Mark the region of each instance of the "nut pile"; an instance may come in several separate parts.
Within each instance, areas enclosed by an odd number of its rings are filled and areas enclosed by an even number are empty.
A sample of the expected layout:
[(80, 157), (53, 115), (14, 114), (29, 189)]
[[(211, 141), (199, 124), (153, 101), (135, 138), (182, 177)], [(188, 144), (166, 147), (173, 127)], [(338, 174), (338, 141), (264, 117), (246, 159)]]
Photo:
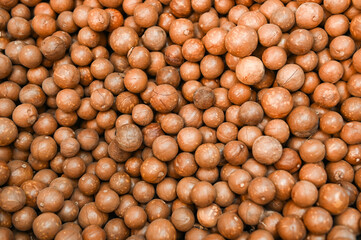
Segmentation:
[(109, 0), (0, 0), (0, 239), (31, 240), (126, 240), (220, 240), (224, 239), (353, 240), (361, 233), (361, 45), (361, 0)]

